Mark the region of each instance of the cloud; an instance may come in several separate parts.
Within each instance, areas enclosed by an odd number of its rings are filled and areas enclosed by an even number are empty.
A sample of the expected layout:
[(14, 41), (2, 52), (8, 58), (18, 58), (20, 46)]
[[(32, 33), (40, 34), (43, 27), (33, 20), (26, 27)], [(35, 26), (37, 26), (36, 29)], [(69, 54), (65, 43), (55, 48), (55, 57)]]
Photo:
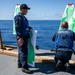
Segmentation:
[(0, 20), (12, 20), (13, 19), (13, 15), (11, 14), (2, 14), (4, 15), (0, 15)]
[(57, 13), (53, 16), (56, 18), (61, 18), (62, 16), (62, 14), (61, 13)]
[[(25, 16), (30, 20), (58, 20), (62, 18), (62, 14), (60, 13), (51, 14), (49, 13), (50, 14), (47, 13), (41, 14), (29, 13)], [(11, 14), (4, 14), (0, 15), (0, 20), (13, 20), (14, 16), (14, 15), (10, 13)]]

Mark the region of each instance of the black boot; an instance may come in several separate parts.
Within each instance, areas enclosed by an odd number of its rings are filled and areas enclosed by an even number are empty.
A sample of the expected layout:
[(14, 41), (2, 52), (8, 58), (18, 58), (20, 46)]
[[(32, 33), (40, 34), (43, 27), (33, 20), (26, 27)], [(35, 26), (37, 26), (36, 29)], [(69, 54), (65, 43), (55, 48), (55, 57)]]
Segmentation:
[(70, 65), (68, 61), (65, 65), (66, 69), (65, 68), (66, 72), (68, 72), (70, 71)]
[(22, 68), (22, 72), (26, 73), (31, 74), (31, 70), (30, 72), (29, 68), (25, 69), (26, 68)]
[(55, 67), (56, 70), (60, 70), (63, 64), (62, 63), (59, 59)]
[(22, 65), (20, 64), (18, 64), (18, 68), (22, 68)]

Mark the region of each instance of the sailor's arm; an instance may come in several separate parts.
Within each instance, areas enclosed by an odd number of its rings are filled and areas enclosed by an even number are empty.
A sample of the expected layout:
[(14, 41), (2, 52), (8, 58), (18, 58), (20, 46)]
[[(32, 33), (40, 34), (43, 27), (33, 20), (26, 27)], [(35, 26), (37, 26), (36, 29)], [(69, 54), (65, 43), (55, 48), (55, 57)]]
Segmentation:
[(20, 16), (17, 16), (14, 18), (15, 22), (15, 26), (17, 38), (17, 40), (21, 38), (22, 38), (22, 20)]
[(52, 42), (53, 40), (55, 43), (56, 34), (57, 33), (55, 33), (52, 38)]
[(73, 31), (73, 39), (75, 42), (75, 33)]

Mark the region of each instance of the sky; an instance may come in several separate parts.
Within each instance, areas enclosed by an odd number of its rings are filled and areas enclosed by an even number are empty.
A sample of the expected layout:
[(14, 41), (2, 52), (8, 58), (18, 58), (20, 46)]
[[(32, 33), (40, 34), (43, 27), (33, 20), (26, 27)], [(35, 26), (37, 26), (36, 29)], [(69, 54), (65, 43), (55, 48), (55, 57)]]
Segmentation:
[(30, 20), (60, 20), (62, 17), (64, 11), (67, 4), (72, 3), (75, 5), (75, 0), (0, 0), (0, 20), (13, 20), (14, 16), (14, 13), (16, 4), (24, 4), (24, 3), (28, 5), (28, 6), (32, 9), (28, 10), (28, 14), (25, 16)]

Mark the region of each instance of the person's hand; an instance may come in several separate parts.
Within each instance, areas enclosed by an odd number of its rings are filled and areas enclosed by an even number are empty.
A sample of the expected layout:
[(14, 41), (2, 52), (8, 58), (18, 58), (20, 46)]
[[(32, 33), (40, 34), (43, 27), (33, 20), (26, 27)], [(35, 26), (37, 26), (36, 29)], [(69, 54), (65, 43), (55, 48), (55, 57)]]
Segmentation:
[(18, 42), (19, 46), (22, 46), (24, 44), (24, 40), (21, 38), (17, 40), (19, 41)]
[(29, 30), (30, 32), (33, 28), (29, 26)]

